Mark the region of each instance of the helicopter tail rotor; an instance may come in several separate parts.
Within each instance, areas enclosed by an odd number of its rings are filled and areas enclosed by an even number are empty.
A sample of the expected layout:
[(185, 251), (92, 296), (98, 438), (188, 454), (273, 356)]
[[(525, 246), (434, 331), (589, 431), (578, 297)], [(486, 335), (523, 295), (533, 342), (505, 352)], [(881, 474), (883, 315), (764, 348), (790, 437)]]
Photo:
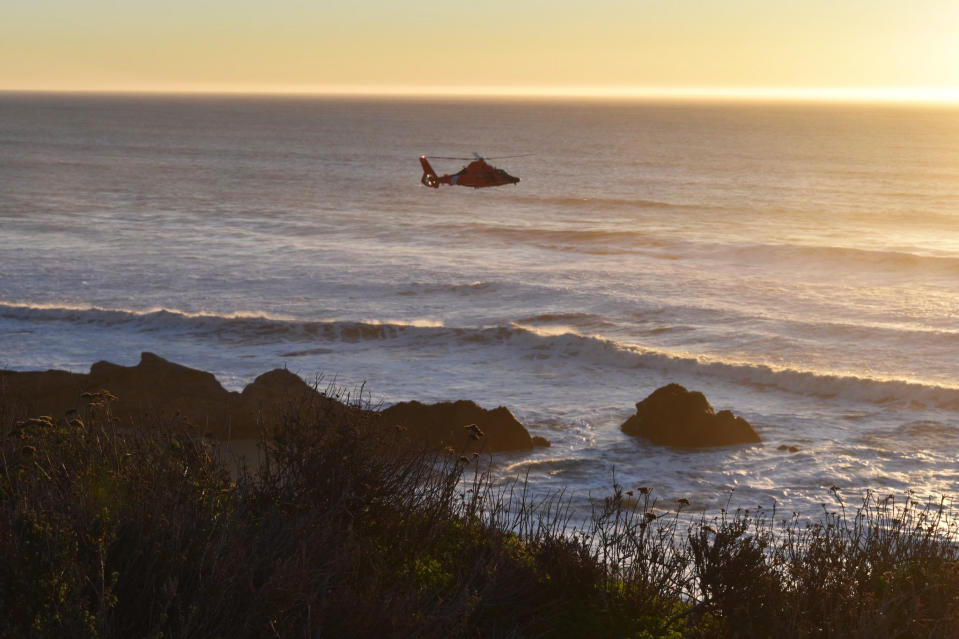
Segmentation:
[(435, 188), (439, 188), (439, 181), (436, 174), (433, 170), (426, 157), (421, 155), (420, 160), (424, 172), (420, 182), (428, 187)]

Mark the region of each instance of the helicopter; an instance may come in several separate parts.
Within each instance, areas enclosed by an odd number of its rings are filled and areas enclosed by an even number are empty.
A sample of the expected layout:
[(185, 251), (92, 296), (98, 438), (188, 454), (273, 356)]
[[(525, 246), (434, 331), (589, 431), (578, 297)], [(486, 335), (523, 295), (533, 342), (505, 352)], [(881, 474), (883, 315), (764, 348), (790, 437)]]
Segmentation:
[(438, 176), (430, 165), (426, 155), (420, 156), (420, 162), (424, 171), (421, 181), (426, 187), (439, 188), (440, 184), (465, 186), (475, 188), (491, 187), (518, 183), (520, 179), (509, 174), (505, 171), (494, 167), (487, 163), (483, 157), (474, 151), (472, 158), (428, 156), (433, 159), (456, 160), (472, 161), (457, 173)]

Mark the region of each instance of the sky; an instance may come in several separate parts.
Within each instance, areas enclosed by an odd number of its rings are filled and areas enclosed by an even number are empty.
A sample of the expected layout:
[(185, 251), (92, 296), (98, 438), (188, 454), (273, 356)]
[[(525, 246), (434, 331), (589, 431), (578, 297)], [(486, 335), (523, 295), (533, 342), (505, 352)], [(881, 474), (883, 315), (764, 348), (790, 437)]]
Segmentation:
[(346, 93), (502, 93), (587, 94), (823, 92), (877, 94), (901, 90), (959, 100), (959, 0), (443, 0), (343, 0), (0, 0), (0, 90), (319, 92)]

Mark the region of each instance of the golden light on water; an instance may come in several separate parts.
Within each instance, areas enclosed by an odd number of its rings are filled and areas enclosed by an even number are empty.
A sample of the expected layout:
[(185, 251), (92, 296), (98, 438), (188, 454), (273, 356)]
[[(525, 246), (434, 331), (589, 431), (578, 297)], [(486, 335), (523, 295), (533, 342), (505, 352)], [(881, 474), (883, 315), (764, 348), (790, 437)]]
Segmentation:
[[(432, 97), (486, 97), (600, 99), (622, 100), (763, 101), (869, 102), (892, 103), (926, 103), (959, 104), (959, 88), (941, 87), (812, 87), (794, 88), (772, 87), (586, 87), (564, 86), (547, 87), (533, 86), (435, 86), (344, 85), (340, 86), (298, 86), (246, 88), (242, 87), (227, 88), (224, 92), (248, 92), (298, 95)], [(194, 90), (216, 92), (217, 88), (209, 87)]]

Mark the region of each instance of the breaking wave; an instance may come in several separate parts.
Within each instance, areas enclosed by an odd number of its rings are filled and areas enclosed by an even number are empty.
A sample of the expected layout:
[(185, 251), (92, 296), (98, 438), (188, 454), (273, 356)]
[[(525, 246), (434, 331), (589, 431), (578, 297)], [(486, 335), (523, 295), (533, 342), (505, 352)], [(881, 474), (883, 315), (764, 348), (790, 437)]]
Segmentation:
[(477, 349), (487, 350), (500, 361), (551, 360), (574, 375), (597, 375), (633, 369), (646, 369), (661, 372), (664, 377), (706, 377), (763, 390), (774, 390), (826, 399), (835, 398), (880, 405), (907, 403), (959, 411), (959, 388), (906, 380), (870, 378), (735, 362), (712, 361), (621, 344), (607, 338), (569, 333), (543, 332), (517, 324), (480, 327), (448, 327), (429, 320), (409, 321), (311, 321), (252, 312), (228, 314), (192, 313), (168, 309), (138, 310), (0, 303), (0, 321), (58, 322), (140, 332), (180, 334), (230, 345), (275, 345), (282, 348), (282, 356), (293, 357), (349, 350), (357, 344), (366, 348), (386, 347), (413, 352), (434, 348), (464, 359)]

